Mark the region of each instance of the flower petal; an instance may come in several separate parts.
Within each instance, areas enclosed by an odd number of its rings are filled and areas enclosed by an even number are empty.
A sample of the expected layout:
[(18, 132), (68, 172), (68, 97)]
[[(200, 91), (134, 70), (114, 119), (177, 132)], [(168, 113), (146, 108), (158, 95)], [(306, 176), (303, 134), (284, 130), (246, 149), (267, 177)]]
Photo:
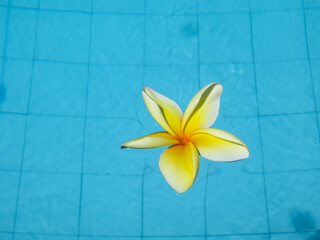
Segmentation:
[(164, 151), (160, 157), (159, 166), (162, 173), (168, 183), (176, 192), (181, 193), (185, 192), (191, 187), (195, 180), (198, 172), (199, 166), (199, 158), (198, 151), (192, 143), (188, 143), (190, 144), (172, 146), (168, 148)]
[(157, 122), (169, 133), (174, 136), (181, 136), (181, 123), (183, 114), (179, 106), (175, 102), (163, 95), (146, 86), (142, 92), (143, 96), (146, 106), (150, 113)]
[(250, 157), (249, 156), (249, 151), (247, 147), (243, 142), (233, 135), (227, 132), (217, 129), (203, 129), (194, 133), (191, 140), (197, 148), (201, 156), (210, 160), (215, 161), (234, 161)]
[(158, 132), (133, 140), (128, 142), (122, 145), (121, 148), (131, 148), (142, 149), (155, 148), (165, 146), (178, 144), (180, 142), (172, 136), (166, 132)]
[(215, 122), (218, 116), (220, 104), (220, 99), (222, 92), (223, 88), (221, 84), (215, 83), (211, 83), (199, 91), (194, 97), (189, 104), (185, 112), (182, 123), (182, 128), (186, 136), (190, 136), (195, 131), (199, 129), (208, 128)]

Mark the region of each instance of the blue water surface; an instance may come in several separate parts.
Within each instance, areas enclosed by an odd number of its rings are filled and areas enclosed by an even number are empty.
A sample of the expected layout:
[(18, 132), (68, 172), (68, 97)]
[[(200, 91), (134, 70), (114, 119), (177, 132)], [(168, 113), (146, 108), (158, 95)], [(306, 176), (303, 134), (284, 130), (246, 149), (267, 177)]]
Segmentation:
[[(0, 0), (0, 240), (134, 240), (138, 239), (153, 240), (171, 239), (180, 240), (320, 240), (320, 144), (320, 1), (316, 0), (63, 0)], [(217, 163), (201, 158), (198, 177), (190, 190), (179, 195), (167, 184), (158, 167), (158, 158), (165, 148), (150, 150), (120, 150), (121, 143), (162, 129), (147, 111), (140, 91), (147, 85), (174, 100), (185, 110), (192, 97), (203, 87), (211, 82), (219, 82), (224, 86), (219, 117), (213, 127), (230, 132), (246, 143), (250, 151), (250, 158), (230, 163)]]

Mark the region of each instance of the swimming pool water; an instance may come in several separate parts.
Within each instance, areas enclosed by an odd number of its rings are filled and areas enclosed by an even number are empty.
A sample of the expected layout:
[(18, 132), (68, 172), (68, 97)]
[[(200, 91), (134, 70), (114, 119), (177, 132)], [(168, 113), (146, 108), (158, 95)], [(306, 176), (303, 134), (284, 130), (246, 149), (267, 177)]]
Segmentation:
[[(315, 0), (102, 0), (0, 0), (0, 240), (57, 240), (151, 239), (242, 240), (320, 240), (320, 131), (320, 2)], [(190, 190), (179, 195), (167, 184), (158, 167), (158, 159), (164, 148), (149, 150), (119, 150), (124, 142), (162, 129), (148, 113), (140, 92), (146, 84), (177, 102), (184, 110), (191, 99), (199, 89), (212, 82), (219, 82), (224, 86), (219, 117), (214, 127), (234, 134), (246, 143), (250, 151), (250, 158), (230, 163), (217, 163), (201, 158), (198, 177)]]

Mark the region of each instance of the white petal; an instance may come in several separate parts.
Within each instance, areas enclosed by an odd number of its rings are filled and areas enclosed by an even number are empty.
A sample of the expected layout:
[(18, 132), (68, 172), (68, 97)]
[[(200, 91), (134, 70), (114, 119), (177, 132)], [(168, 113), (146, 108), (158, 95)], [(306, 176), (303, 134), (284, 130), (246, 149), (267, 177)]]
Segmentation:
[(217, 129), (203, 129), (194, 133), (191, 140), (197, 148), (201, 156), (210, 160), (215, 161), (234, 161), (250, 157), (249, 156), (249, 151), (246, 145), (239, 139), (233, 135), (227, 132)]
[(163, 95), (146, 86), (142, 92), (143, 96), (146, 106), (150, 113), (157, 122), (169, 133), (174, 136), (181, 136), (181, 123), (183, 114), (179, 106), (175, 102)]
[(199, 166), (199, 158), (198, 151), (192, 143), (184, 145), (177, 145), (170, 147), (163, 152), (160, 158), (159, 165), (161, 171), (163, 175), (168, 183), (173, 189), (179, 193), (182, 193), (188, 190), (193, 184), (196, 178), (198, 172)]
[(209, 128), (216, 120), (219, 114), (220, 100), (223, 88), (219, 83), (213, 83), (208, 85), (199, 91), (194, 97), (189, 104), (184, 115), (182, 123), (182, 128), (186, 136), (191, 136), (194, 131), (205, 128)]
[(141, 149), (154, 148), (166, 146), (170, 145), (174, 145), (179, 143), (179, 141), (172, 136), (166, 132), (157, 132), (159, 133), (155, 133), (136, 139), (128, 142), (122, 145), (121, 148), (132, 148)]

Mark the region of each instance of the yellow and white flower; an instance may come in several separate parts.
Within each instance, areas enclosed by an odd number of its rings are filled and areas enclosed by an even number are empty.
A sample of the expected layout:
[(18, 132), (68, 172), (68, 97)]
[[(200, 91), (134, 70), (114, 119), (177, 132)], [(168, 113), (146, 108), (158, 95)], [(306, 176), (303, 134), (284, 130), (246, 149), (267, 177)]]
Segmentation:
[(227, 132), (218, 129), (208, 128), (214, 124), (218, 116), (222, 89), (222, 85), (215, 83), (211, 83), (199, 91), (190, 102), (184, 114), (180, 108), (174, 101), (146, 86), (142, 92), (145, 104), (153, 117), (166, 131), (154, 133), (128, 142), (122, 145), (121, 148), (134, 148), (139, 149), (154, 148), (172, 145), (164, 151), (160, 157), (159, 163), (159, 167), (168, 184), (178, 193), (182, 193), (188, 190), (193, 184), (196, 178), (199, 167), (199, 154), (203, 157), (213, 161), (228, 162), (243, 159), (249, 157), (249, 151), (247, 147), (243, 142), (233, 135)]

